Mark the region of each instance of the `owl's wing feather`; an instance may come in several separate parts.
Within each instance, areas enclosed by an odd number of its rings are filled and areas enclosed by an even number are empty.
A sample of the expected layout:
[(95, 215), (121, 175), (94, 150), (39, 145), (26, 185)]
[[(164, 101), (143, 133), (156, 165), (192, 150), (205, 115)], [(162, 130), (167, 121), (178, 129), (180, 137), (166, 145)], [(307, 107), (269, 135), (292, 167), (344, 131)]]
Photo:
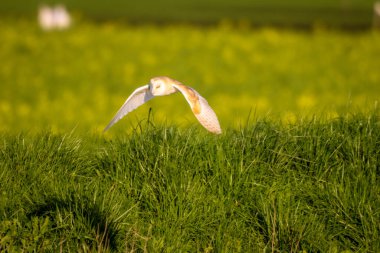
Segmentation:
[(215, 113), (211, 107), (209, 105), (205, 98), (204, 98), (198, 94), (199, 96), (199, 101), (201, 109), (200, 113), (195, 115), (198, 120), (207, 130), (216, 134), (220, 134), (222, 133), (220, 125), (217, 117)]
[(221, 128), (217, 117), (215, 113), (208, 103), (206, 99), (201, 96), (198, 92), (191, 88), (182, 84), (176, 84), (172, 85), (182, 93), (189, 104), (194, 114), (202, 126), (206, 128), (209, 131), (216, 134), (221, 134)]
[(154, 95), (150, 92), (149, 87), (149, 85), (145, 85), (136, 89), (127, 99), (111, 121), (110, 122), (105, 128), (104, 131), (106, 131), (122, 118), (127, 114), (154, 97)]

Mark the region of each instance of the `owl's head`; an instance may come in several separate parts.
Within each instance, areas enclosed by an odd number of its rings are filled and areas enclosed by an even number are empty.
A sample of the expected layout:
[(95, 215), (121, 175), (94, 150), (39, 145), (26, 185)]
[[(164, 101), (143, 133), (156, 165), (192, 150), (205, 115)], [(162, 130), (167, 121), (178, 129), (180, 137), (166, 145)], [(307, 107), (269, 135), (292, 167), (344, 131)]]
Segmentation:
[(155, 96), (162, 96), (171, 94), (175, 92), (176, 92), (176, 90), (173, 86), (172, 84), (175, 81), (168, 77), (163, 76), (161, 77), (155, 77), (150, 80), (149, 88), (150, 88), (151, 93)]

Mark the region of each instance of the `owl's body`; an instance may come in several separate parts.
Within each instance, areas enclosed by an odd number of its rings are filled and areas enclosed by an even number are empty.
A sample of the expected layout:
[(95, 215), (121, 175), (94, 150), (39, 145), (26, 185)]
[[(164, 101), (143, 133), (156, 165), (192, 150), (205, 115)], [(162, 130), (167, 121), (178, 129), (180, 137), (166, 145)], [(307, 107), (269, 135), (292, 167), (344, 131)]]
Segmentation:
[(151, 79), (149, 84), (138, 88), (132, 93), (104, 130), (105, 131), (127, 114), (149, 100), (156, 96), (163, 96), (172, 94), (178, 92), (182, 93), (189, 104), (194, 114), (200, 123), (209, 131), (218, 134), (222, 132), (216, 115), (205, 99), (197, 92), (193, 89), (171, 78), (164, 76), (159, 77), (155, 77)]

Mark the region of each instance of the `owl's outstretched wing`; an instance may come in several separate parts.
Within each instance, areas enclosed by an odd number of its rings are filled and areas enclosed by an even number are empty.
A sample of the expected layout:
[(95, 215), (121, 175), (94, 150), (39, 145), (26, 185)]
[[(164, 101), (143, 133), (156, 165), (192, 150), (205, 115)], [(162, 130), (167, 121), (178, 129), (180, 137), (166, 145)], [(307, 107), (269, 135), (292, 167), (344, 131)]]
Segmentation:
[(177, 83), (172, 85), (177, 89), (183, 94), (190, 106), (194, 114), (202, 126), (206, 128), (209, 131), (216, 134), (221, 134), (221, 128), (217, 117), (215, 113), (208, 103), (206, 99), (201, 96), (198, 92), (191, 88), (179, 83)]
[(149, 89), (149, 85), (145, 85), (136, 89), (128, 98), (110, 122), (105, 128), (104, 131), (106, 131), (127, 114), (146, 102), (154, 97), (152, 93), (151, 93)]

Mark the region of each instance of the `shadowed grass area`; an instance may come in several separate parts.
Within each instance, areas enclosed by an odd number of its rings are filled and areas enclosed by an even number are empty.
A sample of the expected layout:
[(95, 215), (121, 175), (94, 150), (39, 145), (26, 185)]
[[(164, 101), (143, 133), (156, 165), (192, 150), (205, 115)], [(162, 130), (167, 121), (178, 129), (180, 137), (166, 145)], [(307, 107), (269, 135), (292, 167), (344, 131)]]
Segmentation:
[(45, 133), (37, 134), (22, 134), (2, 133), (0, 148), (0, 210), (1, 214), (0, 247), (8, 251), (76, 249), (106, 251), (158, 251), (251, 252), (266, 250), (291, 252), (368, 251), (379, 252), (380, 212), (379, 161), (380, 127), (379, 115), (376, 111), (365, 115), (355, 114), (326, 121), (315, 118), (288, 125), (262, 120), (240, 129), (228, 129), (220, 136), (210, 135), (196, 129), (182, 130), (169, 126), (145, 124), (128, 135), (105, 139), (99, 136), (80, 136)]

